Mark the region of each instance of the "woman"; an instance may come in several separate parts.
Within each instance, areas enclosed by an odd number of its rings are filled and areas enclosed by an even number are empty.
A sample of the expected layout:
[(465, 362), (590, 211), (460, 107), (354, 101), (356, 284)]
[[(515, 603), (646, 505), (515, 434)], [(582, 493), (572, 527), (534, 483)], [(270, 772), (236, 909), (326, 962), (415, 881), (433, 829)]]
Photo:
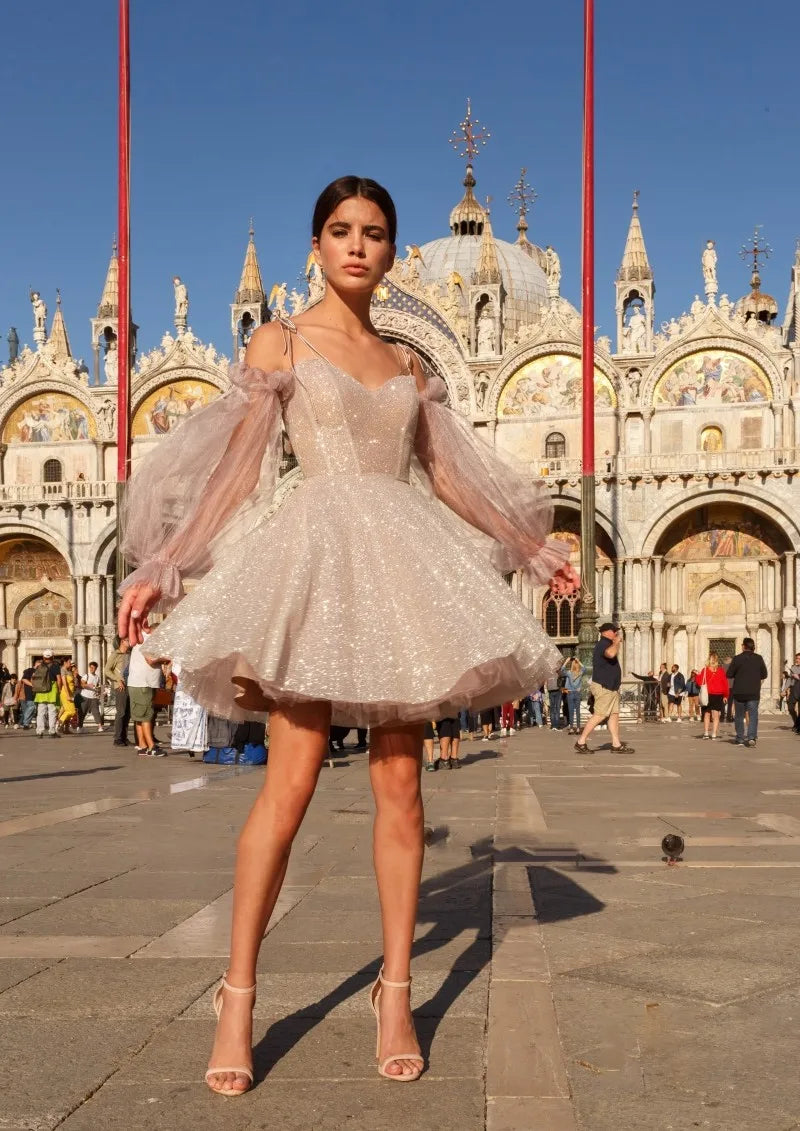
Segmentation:
[(698, 674), (696, 669), (692, 669), (689, 678), (686, 682), (686, 695), (688, 707), (688, 717), (689, 721), (700, 718), (699, 701), (700, 687), (699, 689)]
[[(729, 683), (724, 670), (721, 666), (716, 652), (711, 652), (707, 664), (698, 675), (698, 684), (700, 689), (706, 686), (708, 694), (708, 704), (702, 707), (702, 714), (704, 727), (703, 740), (717, 740), (720, 717), (729, 694)], [(709, 723), (711, 731), (709, 735)]]
[(14, 725), (15, 729), (17, 728), (16, 720), (17, 700), (18, 692), (19, 688), (16, 673), (12, 673), (2, 686), (2, 695), (0, 698), (0, 710), (2, 713), (3, 724), (7, 727)]
[(58, 723), (61, 733), (67, 733), (71, 726), (77, 726), (78, 716), (74, 701), (76, 683), (72, 660), (65, 660), (61, 668), (61, 685), (59, 693), (60, 710), (58, 716)]
[(501, 704), (501, 736), (507, 736), (515, 733), (514, 720), (514, 709), (513, 702), (509, 701)]
[(576, 656), (564, 663), (565, 686), (564, 690), (566, 695), (569, 727), (568, 734), (580, 734), (582, 729), (580, 716), (582, 680), (585, 669)]
[[(252, 1014), (257, 954), (285, 875), (291, 847), (317, 783), (331, 723), (371, 727), (370, 776), (376, 803), (374, 853), (383, 927), (383, 967), (369, 997), (378, 1025), (378, 1072), (393, 1081), (415, 1081), (424, 1067), (411, 1016), (409, 971), (423, 850), (420, 770), (424, 720), (454, 715), (464, 704), (483, 709), (549, 677), (561, 661), (555, 648), (503, 579), (502, 572), (522, 568), (533, 583), (571, 592), (578, 580), (566, 562), (566, 544), (551, 540), (552, 504), (546, 489), (506, 466), (458, 414), (445, 407), (445, 382), (426, 373), (414, 352), (382, 340), (370, 321), (371, 296), (395, 262), (396, 212), (388, 192), (371, 180), (345, 176), (324, 189), (312, 221), (312, 253), (327, 282), (323, 298), (294, 321), (276, 319), (254, 331), (243, 362), (232, 368), (232, 391), (187, 418), (141, 463), (128, 488), (122, 550), (139, 568), (125, 581), (119, 615), (120, 633), (139, 642), (150, 610), (161, 600), (182, 602), (148, 640), (148, 656), (180, 660), (182, 684), (214, 713), (229, 716), (270, 709), (270, 750), (265, 782), (238, 840), (229, 968), (214, 998), (219, 1020), (206, 1081), (214, 1091), (237, 1096), (252, 1086)], [(269, 506), (282, 447), (282, 420), (305, 478), (269, 522), (255, 522)], [(408, 483), (412, 449), (438, 498), (482, 533), (473, 536), (440, 516), (440, 505)], [(183, 597), (182, 574), (206, 575)], [(450, 552), (440, 563), (429, 549), (445, 540)]]

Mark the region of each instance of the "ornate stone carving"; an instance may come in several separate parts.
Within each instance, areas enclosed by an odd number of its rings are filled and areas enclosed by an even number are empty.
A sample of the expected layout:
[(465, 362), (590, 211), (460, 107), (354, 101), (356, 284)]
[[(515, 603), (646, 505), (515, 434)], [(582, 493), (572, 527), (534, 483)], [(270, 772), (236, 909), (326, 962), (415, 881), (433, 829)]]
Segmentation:
[(718, 291), (717, 272), (717, 256), (714, 241), (710, 239), (706, 241), (706, 246), (702, 254), (702, 267), (706, 297), (712, 302)]
[(377, 330), (389, 336), (395, 336), (413, 346), (416, 342), (432, 360), (447, 385), (451, 403), (464, 411), (476, 407), (474, 390), (471, 375), (466, 366), (462, 355), (453, 342), (448, 339), (431, 324), (403, 311), (374, 306), (373, 315)]
[(185, 332), (187, 328), (189, 305), (189, 300), (187, 287), (182, 281), (180, 277), (176, 276), (173, 279), (175, 303), (174, 322), (177, 332), (180, 334)]

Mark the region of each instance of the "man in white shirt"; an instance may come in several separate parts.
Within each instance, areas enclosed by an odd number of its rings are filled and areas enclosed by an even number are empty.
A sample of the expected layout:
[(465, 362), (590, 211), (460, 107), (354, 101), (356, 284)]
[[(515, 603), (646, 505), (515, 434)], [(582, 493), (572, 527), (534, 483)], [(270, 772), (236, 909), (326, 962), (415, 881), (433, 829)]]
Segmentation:
[[(131, 720), (135, 726), (137, 751), (140, 756), (165, 757), (167, 752), (159, 748), (154, 739), (153, 730), (154, 707), (153, 702), (155, 689), (161, 686), (162, 674), (160, 665), (153, 667), (142, 654), (142, 645), (138, 644), (131, 648), (127, 687), (130, 703)], [(145, 643), (149, 634), (143, 631)]]
[(82, 708), (79, 721), (79, 731), (83, 727), (86, 717), (90, 714), (98, 726), (98, 732), (103, 733), (105, 729), (100, 704), (100, 678), (98, 672), (98, 663), (90, 662), (88, 666), (88, 674), (81, 680), (81, 688)]

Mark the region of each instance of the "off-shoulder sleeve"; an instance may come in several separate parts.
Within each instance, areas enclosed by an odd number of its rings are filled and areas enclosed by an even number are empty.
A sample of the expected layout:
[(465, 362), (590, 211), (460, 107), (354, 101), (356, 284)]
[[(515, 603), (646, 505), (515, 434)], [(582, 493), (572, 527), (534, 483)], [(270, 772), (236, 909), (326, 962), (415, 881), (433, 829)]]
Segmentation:
[(553, 524), (553, 504), (545, 484), (540, 480), (529, 479), (476, 435), (470, 424), (446, 406), (446, 386), (439, 376), (431, 375), (421, 396), (414, 451), (437, 497), (465, 521), (492, 539), (488, 552), (495, 567), (505, 573), (521, 568), (534, 583), (547, 583), (566, 561), (570, 552), (567, 544), (548, 537)]
[(274, 489), (281, 452), (282, 405), (293, 393), (294, 375), (286, 371), (265, 372), (241, 362), (230, 367), (230, 390), (209, 405), (189, 416), (177, 429), (162, 439), (136, 470), (128, 484), (123, 509), (122, 554), (138, 568), (124, 580), (120, 592), (143, 582), (162, 590), (161, 609), (168, 607), (183, 596), (183, 575), (198, 576), (211, 566), (211, 542), (223, 536), (251, 494), (270, 495)]

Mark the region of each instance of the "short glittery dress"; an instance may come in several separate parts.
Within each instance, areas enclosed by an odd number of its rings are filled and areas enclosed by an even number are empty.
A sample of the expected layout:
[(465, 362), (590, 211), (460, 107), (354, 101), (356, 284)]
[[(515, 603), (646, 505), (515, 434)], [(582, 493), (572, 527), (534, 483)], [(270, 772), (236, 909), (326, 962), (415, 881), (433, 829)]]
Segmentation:
[[(565, 545), (548, 538), (553, 508), (546, 488), (510, 467), (447, 405), (444, 381), (431, 375), (421, 394), (404, 350), (397, 350), (404, 371), (372, 390), (319, 355), (293, 364), (289, 347), (286, 370), (267, 373), (242, 364), (232, 367), (232, 391), (193, 415), (163, 441), (132, 478), (125, 515), (124, 553), (140, 566), (122, 588), (143, 580), (158, 583), (171, 610), (147, 641), (147, 654), (179, 660), (183, 689), (215, 714), (240, 720), (264, 710), (310, 700), (330, 701), (335, 725), (372, 726), (454, 716), (463, 705), (479, 710), (535, 690), (562, 665), (561, 655), (506, 582), (502, 573), (521, 567), (533, 581), (546, 582), (565, 561)], [(300, 483), (270, 517), (265, 519), (275, 484), (284, 427), (303, 473)], [(201, 578), (184, 596), (181, 575)], [(287, 339), (298, 332), (288, 322)]]

